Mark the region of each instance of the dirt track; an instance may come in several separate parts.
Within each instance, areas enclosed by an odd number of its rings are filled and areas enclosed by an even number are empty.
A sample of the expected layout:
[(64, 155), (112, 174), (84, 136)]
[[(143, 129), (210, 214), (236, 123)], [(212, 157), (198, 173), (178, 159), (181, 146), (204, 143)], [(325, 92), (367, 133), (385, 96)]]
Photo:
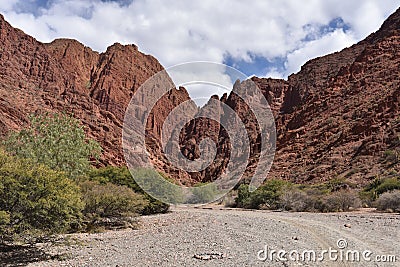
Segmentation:
[[(73, 235), (83, 241), (83, 244), (66, 247), (52, 247), (52, 252), (66, 253), (66, 261), (52, 261), (34, 263), (27, 266), (171, 266), (400, 266), (400, 216), (392, 214), (362, 213), (342, 213), (322, 214), (232, 210), (215, 207), (212, 209), (175, 208), (170, 214), (143, 217), (141, 230), (112, 231), (100, 234), (87, 234)], [(288, 252), (295, 250), (299, 253), (300, 261), (292, 261), (286, 253), (287, 261), (280, 261), (268, 259), (261, 261), (256, 254), (266, 246), (271, 250), (284, 250)], [(353, 251), (357, 250), (360, 254), (360, 262), (348, 262), (340, 260), (340, 253), (331, 256), (338, 255), (338, 260), (332, 262), (326, 252), (323, 261), (317, 261), (322, 251), (330, 248), (343, 252), (344, 260), (349, 250)], [(396, 263), (379, 263), (375, 261), (377, 255), (396, 255)], [(316, 261), (301, 258), (303, 251), (316, 251)], [(363, 260), (362, 253), (366, 250), (371, 251), (370, 262)], [(343, 249), (338, 249), (338, 239), (343, 239), (348, 245)], [(350, 260), (355, 259), (349, 254)], [(266, 255), (260, 252), (260, 257)], [(296, 254), (291, 254), (294, 259)]]

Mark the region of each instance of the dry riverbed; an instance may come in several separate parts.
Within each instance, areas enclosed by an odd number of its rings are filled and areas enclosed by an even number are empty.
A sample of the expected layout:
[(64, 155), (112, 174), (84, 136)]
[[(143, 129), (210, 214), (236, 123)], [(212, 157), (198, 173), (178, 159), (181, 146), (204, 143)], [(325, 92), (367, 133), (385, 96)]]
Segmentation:
[[(139, 266), (400, 266), (400, 216), (395, 214), (384, 214), (364, 212), (319, 214), (315, 213), (299, 213), (237, 210), (214, 207), (212, 209), (174, 208), (172, 213), (142, 217), (140, 230), (111, 231), (97, 234), (77, 234), (68, 236), (69, 245), (53, 246), (48, 249), (48, 253), (62, 255), (61, 258), (31, 263), (28, 266)], [(272, 254), (273, 260), (269, 259), (272, 250), (281, 250), (283, 261), (277, 259), (278, 252)], [(397, 262), (378, 262), (378, 260), (393, 261)], [(322, 251), (331, 249), (331, 254)], [(357, 259), (357, 252), (361, 260), (356, 263)], [(311, 251), (316, 253), (315, 260)], [(346, 261), (346, 256), (351, 262)]]

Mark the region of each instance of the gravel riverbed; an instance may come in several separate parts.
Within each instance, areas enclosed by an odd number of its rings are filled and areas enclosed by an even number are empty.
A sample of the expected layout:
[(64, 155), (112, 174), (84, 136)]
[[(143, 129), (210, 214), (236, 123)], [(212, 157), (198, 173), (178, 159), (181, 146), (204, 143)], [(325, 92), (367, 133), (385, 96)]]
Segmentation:
[[(29, 263), (29, 267), (44, 266), (178, 266), (400, 266), (400, 216), (395, 214), (384, 214), (365, 212), (319, 214), (315, 213), (298, 213), (226, 209), (216, 206), (211, 209), (173, 208), (171, 213), (142, 217), (140, 229), (134, 230), (109, 231), (104, 233), (88, 234), (76, 234), (68, 236), (71, 241), (69, 245), (53, 246), (49, 248), (49, 253), (63, 255), (61, 259)], [(282, 255), (283, 260), (277, 260), (278, 251), (270, 257), (272, 250), (287, 252)], [(323, 253), (330, 248), (333, 254)], [(316, 255), (314, 260), (310, 251), (314, 251)], [(359, 262), (356, 253), (361, 256)]]

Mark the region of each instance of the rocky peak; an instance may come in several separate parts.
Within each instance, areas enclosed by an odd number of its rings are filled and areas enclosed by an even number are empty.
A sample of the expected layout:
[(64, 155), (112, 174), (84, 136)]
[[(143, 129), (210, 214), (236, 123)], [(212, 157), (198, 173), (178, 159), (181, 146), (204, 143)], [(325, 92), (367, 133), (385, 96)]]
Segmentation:
[[(275, 117), (277, 133), (277, 152), (269, 177), (312, 183), (323, 181), (342, 176), (358, 184), (364, 184), (378, 175), (384, 176), (393, 171), (400, 172), (399, 164), (389, 165), (384, 156), (387, 150), (399, 149), (400, 85), (399, 73), (400, 59), (400, 8), (386, 21), (378, 31), (359, 43), (338, 52), (308, 61), (298, 73), (290, 75), (287, 81), (253, 77), (252, 81), (258, 85), (269, 104)], [(47, 111), (54, 112), (67, 111), (80, 119), (89, 135), (99, 141), (104, 149), (103, 164), (124, 164), (121, 142), (121, 129), (126, 108), (132, 96), (145, 81), (164, 68), (154, 57), (141, 53), (135, 45), (114, 44), (101, 54), (74, 40), (58, 39), (48, 44), (43, 44), (7, 23), (0, 14), (0, 134), (4, 136), (10, 130), (18, 130), (27, 123), (27, 117), (30, 113)], [(151, 112), (146, 129), (146, 143), (152, 161), (158, 168), (184, 184), (211, 181), (224, 171), (230, 157), (231, 143), (225, 129), (214, 120), (200, 117), (187, 123), (179, 134), (181, 152), (191, 160), (199, 157), (199, 144), (204, 137), (210, 138), (217, 144), (217, 154), (215, 160), (206, 170), (196, 173), (189, 173), (172, 167), (166, 158), (160, 143), (161, 130), (165, 119), (176, 106), (191, 99), (184, 87), (170, 91), (162, 97)], [(251, 175), (260, 153), (260, 134), (255, 117), (251, 110), (252, 106), (261, 105), (254, 96), (254, 102), (246, 103), (234, 93), (245, 89), (246, 81), (237, 81), (231, 93), (221, 97), (213, 96), (207, 105), (215, 105), (215, 101), (221, 101), (221, 106), (213, 106), (213, 112), (223, 120), (228, 120), (222, 102), (232, 109), (244, 121), (250, 142), (250, 157), (246, 174)], [(193, 111), (205, 115), (206, 109), (192, 105)]]
[(385, 21), (377, 32), (373, 33), (368, 37), (367, 37), (366, 41), (371, 42), (376, 42), (384, 38), (386, 38), (390, 36), (397, 36), (399, 35), (400, 27), (400, 8), (399, 8), (391, 15)]
[[(388, 167), (384, 160), (384, 152), (399, 146), (398, 132), (400, 132), (399, 116), (400, 88), (399, 70), (400, 62), (400, 8), (384, 22), (380, 30), (357, 44), (338, 52), (308, 61), (298, 73), (290, 75), (288, 81), (253, 77), (252, 79), (259, 87), (268, 101), (274, 113), (277, 131), (277, 150), (274, 164), (268, 176), (298, 182), (317, 182), (324, 181), (337, 177), (345, 177), (356, 183), (364, 184), (378, 175), (388, 176), (387, 172), (400, 170), (399, 164)], [(250, 107), (239, 98), (234, 92), (240, 89), (241, 83), (236, 80), (231, 95), (220, 98), (223, 102), (232, 107), (245, 123), (251, 146), (251, 155), (245, 176), (250, 176), (257, 159), (260, 147), (257, 124)], [(226, 161), (219, 161), (200, 174), (193, 175), (194, 178), (203, 181), (210, 181), (223, 171)], [(216, 127), (214, 135), (218, 132), (217, 142), (219, 149), (216, 158), (221, 159), (228, 157), (231, 148), (226, 141), (230, 138)], [(205, 126), (198, 122), (186, 129), (187, 140), (202, 139), (201, 135), (210, 136), (209, 132), (203, 134)], [(196, 143), (190, 141), (184, 149), (196, 152)]]
[[(159, 71), (164, 69), (154, 57), (141, 53), (135, 45), (122, 45), (118, 43), (111, 46), (103, 53), (96, 52), (75, 40), (67, 39), (57, 39), (50, 43), (46, 44), (41, 43), (19, 30), (14, 28), (1, 15), (0, 24), (0, 122), (0, 134), (4, 135), (11, 130), (17, 130), (26, 125), (28, 114), (46, 111), (55, 112), (69, 112), (82, 121), (88, 134), (100, 142), (104, 150), (103, 164), (124, 164), (121, 142), (121, 132), (124, 114), (132, 95), (142, 83)], [(155, 127), (159, 127), (166, 112), (181, 102), (190, 99), (186, 89), (172, 91), (160, 101), (160, 107), (166, 107), (166, 110), (153, 110), (156, 120)], [(155, 144), (158, 136), (153, 136)]]

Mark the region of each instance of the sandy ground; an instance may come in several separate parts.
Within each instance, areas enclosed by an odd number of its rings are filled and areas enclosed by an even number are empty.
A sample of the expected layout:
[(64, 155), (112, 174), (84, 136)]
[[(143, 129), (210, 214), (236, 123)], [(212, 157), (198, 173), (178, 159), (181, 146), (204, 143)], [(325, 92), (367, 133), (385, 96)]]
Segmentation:
[[(70, 245), (54, 246), (48, 249), (51, 254), (62, 254), (63, 260), (50, 260), (32, 263), (28, 266), (139, 266), (400, 266), (400, 215), (363, 212), (318, 214), (314, 213), (299, 213), (237, 210), (214, 207), (210, 209), (173, 208), (171, 213), (166, 214), (142, 217), (140, 230), (113, 231), (97, 234), (77, 234), (69, 236)], [(277, 252), (270, 257), (272, 250), (281, 251), (282, 260), (277, 259)], [(311, 251), (317, 254), (314, 259)], [(360, 261), (356, 259), (360, 254)]]

